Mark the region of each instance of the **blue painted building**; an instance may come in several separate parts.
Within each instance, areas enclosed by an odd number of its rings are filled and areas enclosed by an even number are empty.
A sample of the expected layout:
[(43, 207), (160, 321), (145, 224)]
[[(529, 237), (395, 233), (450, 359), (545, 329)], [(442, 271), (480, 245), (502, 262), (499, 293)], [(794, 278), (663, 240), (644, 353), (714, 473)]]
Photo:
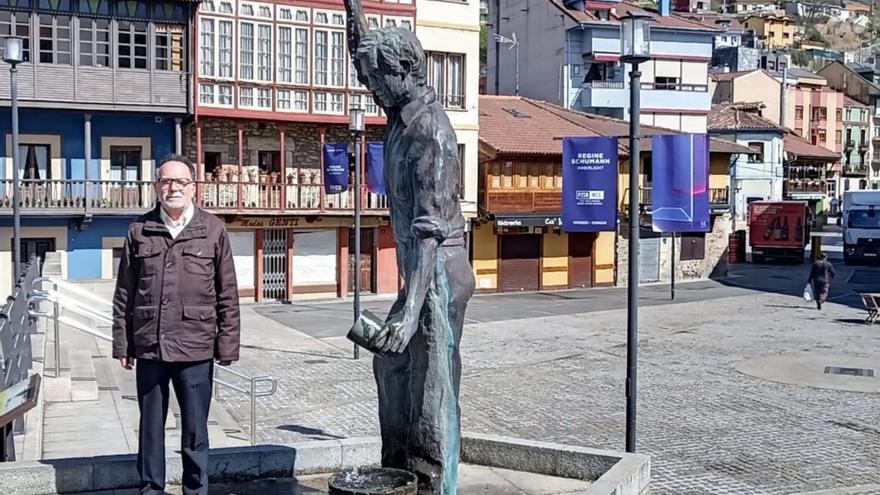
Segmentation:
[[(0, 0), (0, 36), (20, 36), (24, 42), (24, 61), (18, 65), (19, 129), (18, 168), (21, 180), (22, 257), (53, 251), (61, 252), (63, 275), (69, 279), (112, 278), (128, 222), (154, 206), (153, 178), (156, 163), (169, 153), (182, 151), (182, 126), (191, 113), (193, 17), (197, 2), (175, 0), (159, 2), (148, 0)], [(10, 71), (0, 70), (0, 152), (4, 159), (0, 161), (0, 292), (8, 292), (11, 268), (13, 148), (11, 142)]]

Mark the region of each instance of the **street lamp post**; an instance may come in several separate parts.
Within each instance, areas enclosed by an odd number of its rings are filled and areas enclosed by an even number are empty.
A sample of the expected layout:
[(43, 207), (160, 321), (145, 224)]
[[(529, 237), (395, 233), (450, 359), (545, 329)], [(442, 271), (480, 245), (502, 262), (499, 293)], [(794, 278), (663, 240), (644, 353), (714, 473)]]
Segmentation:
[(516, 33), (512, 33), (510, 38), (497, 34), (494, 35), (495, 39), (498, 44), (503, 44), (510, 45), (509, 49), (515, 49), (515, 96), (519, 96), (519, 43), (516, 36)]
[(631, 11), (620, 19), (621, 27), (621, 62), (632, 64), (630, 75), (630, 132), (629, 219), (630, 233), (628, 247), (628, 287), (626, 405), (626, 452), (636, 452), (637, 357), (638, 337), (638, 282), (639, 201), (640, 149), (640, 79), (639, 64), (650, 59), (650, 30), (649, 23), (653, 17), (644, 11)]
[(12, 154), (13, 162), (12, 166), (13, 188), (13, 234), (12, 247), (13, 269), (13, 286), (18, 282), (21, 270), (20, 233), (20, 200), (19, 167), (20, 162), (17, 81), (17, 64), (23, 62), (23, 40), (19, 37), (11, 36), (5, 38), (5, 48), (3, 60), (10, 65), (10, 86), (12, 125)]
[[(354, 191), (354, 251), (355, 255), (354, 278), (354, 321), (357, 322), (360, 314), (360, 282), (361, 272), (360, 268), (361, 244), (361, 163), (362, 134), (365, 130), (365, 110), (359, 107), (350, 109), (350, 129), (354, 135), (354, 160), (355, 168)], [(353, 359), (357, 360), (359, 356), (359, 345), (353, 344)]]

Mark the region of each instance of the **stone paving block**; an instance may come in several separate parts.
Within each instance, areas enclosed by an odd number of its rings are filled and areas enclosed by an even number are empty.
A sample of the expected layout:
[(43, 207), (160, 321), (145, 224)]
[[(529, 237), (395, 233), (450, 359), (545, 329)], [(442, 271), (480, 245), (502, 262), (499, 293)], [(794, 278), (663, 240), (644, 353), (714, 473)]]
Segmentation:
[(60, 460), (56, 461), (35, 461), (8, 463), (0, 463), (0, 486), (11, 495), (48, 495), (63, 492), (78, 492), (92, 490), (93, 486), (93, 475), (92, 466), (87, 463), (83, 464), (81, 460)]

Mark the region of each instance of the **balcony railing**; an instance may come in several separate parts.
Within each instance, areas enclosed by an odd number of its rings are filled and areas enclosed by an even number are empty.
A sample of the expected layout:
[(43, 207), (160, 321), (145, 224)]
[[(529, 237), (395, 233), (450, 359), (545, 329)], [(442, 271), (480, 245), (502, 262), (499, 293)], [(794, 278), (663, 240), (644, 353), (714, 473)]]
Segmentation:
[(824, 194), (826, 191), (826, 186), (822, 181), (810, 180), (806, 181), (800, 180), (787, 180), (783, 186), (783, 191), (784, 195), (789, 194), (805, 193), (818, 194)]
[(673, 91), (696, 92), (708, 92), (708, 85), (694, 84), (670, 83), (646, 82), (641, 84), (641, 90), (658, 90)]
[(583, 86), (584, 88), (607, 89), (623, 89), (625, 86), (623, 81), (605, 81), (598, 80), (594, 81), (588, 81), (584, 82)]
[(845, 176), (865, 176), (868, 172), (868, 168), (867, 164), (859, 164), (857, 165), (843, 165), (841, 168), (841, 174)]
[[(729, 188), (710, 188), (708, 191), (710, 206), (716, 209), (729, 206)], [(648, 207), (653, 203), (653, 188), (640, 188), (639, 193), (639, 199), (640, 205)], [(622, 205), (629, 205), (629, 190), (626, 189), (621, 200)]]
[[(354, 191), (351, 189), (343, 193), (327, 194), (323, 184), (295, 184), (236, 182), (211, 182), (203, 181), (198, 183), (198, 192), (197, 197), (202, 207), (209, 210), (224, 211), (251, 211), (255, 210), (272, 211), (285, 211), (289, 210), (319, 212), (354, 210)], [(387, 196), (370, 193), (364, 184), (362, 190), (362, 208), (366, 210), (387, 210)]]
[(561, 211), (561, 190), (537, 190), (533, 191), (499, 190), (494, 190), (486, 192), (486, 207), (488, 211), (495, 213), (557, 213)]
[[(120, 212), (144, 210), (151, 208), (155, 203), (155, 194), (152, 182), (144, 181), (80, 180), (20, 180), (20, 205), (23, 210), (51, 213), (61, 211), (85, 211), (87, 206), (89, 210), (112, 211), (116, 210)], [(13, 180), (1, 180), (0, 185), (0, 209), (11, 209), (13, 205)]]
[[(149, 181), (78, 180), (20, 180), (20, 205), (23, 212), (33, 214), (78, 214), (93, 213), (124, 214), (141, 213), (153, 208), (156, 203), (154, 184)], [(326, 194), (322, 184), (293, 184), (238, 182), (197, 182), (196, 201), (207, 210), (221, 212), (263, 212), (270, 213), (293, 212), (346, 212), (354, 209), (354, 195), (353, 190), (335, 194)], [(387, 197), (370, 193), (363, 185), (362, 206), (364, 210), (387, 210)], [(13, 180), (0, 180), (0, 210), (11, 210), (13, 203)]]

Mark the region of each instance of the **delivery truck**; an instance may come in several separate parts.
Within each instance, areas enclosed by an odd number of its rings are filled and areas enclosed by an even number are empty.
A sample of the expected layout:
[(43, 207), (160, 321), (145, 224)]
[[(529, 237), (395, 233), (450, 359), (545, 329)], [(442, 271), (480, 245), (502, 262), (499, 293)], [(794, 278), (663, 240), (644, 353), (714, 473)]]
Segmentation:
[(798, 201), (757, 201), (749, 204), (749, 243), (752, 253), (752, 262), (757, 263), (762, 263), (769, 259), (780, 260), (791, 260), (803, 264), (805, 252), (810, 236), (808, 203)]
[(844, 193), (841, 222), (844, 246), (844, 260), (845, 264), (876, 262), (880, 256), (880, 190), (873, 190), (869, 191), (848, 191)]

